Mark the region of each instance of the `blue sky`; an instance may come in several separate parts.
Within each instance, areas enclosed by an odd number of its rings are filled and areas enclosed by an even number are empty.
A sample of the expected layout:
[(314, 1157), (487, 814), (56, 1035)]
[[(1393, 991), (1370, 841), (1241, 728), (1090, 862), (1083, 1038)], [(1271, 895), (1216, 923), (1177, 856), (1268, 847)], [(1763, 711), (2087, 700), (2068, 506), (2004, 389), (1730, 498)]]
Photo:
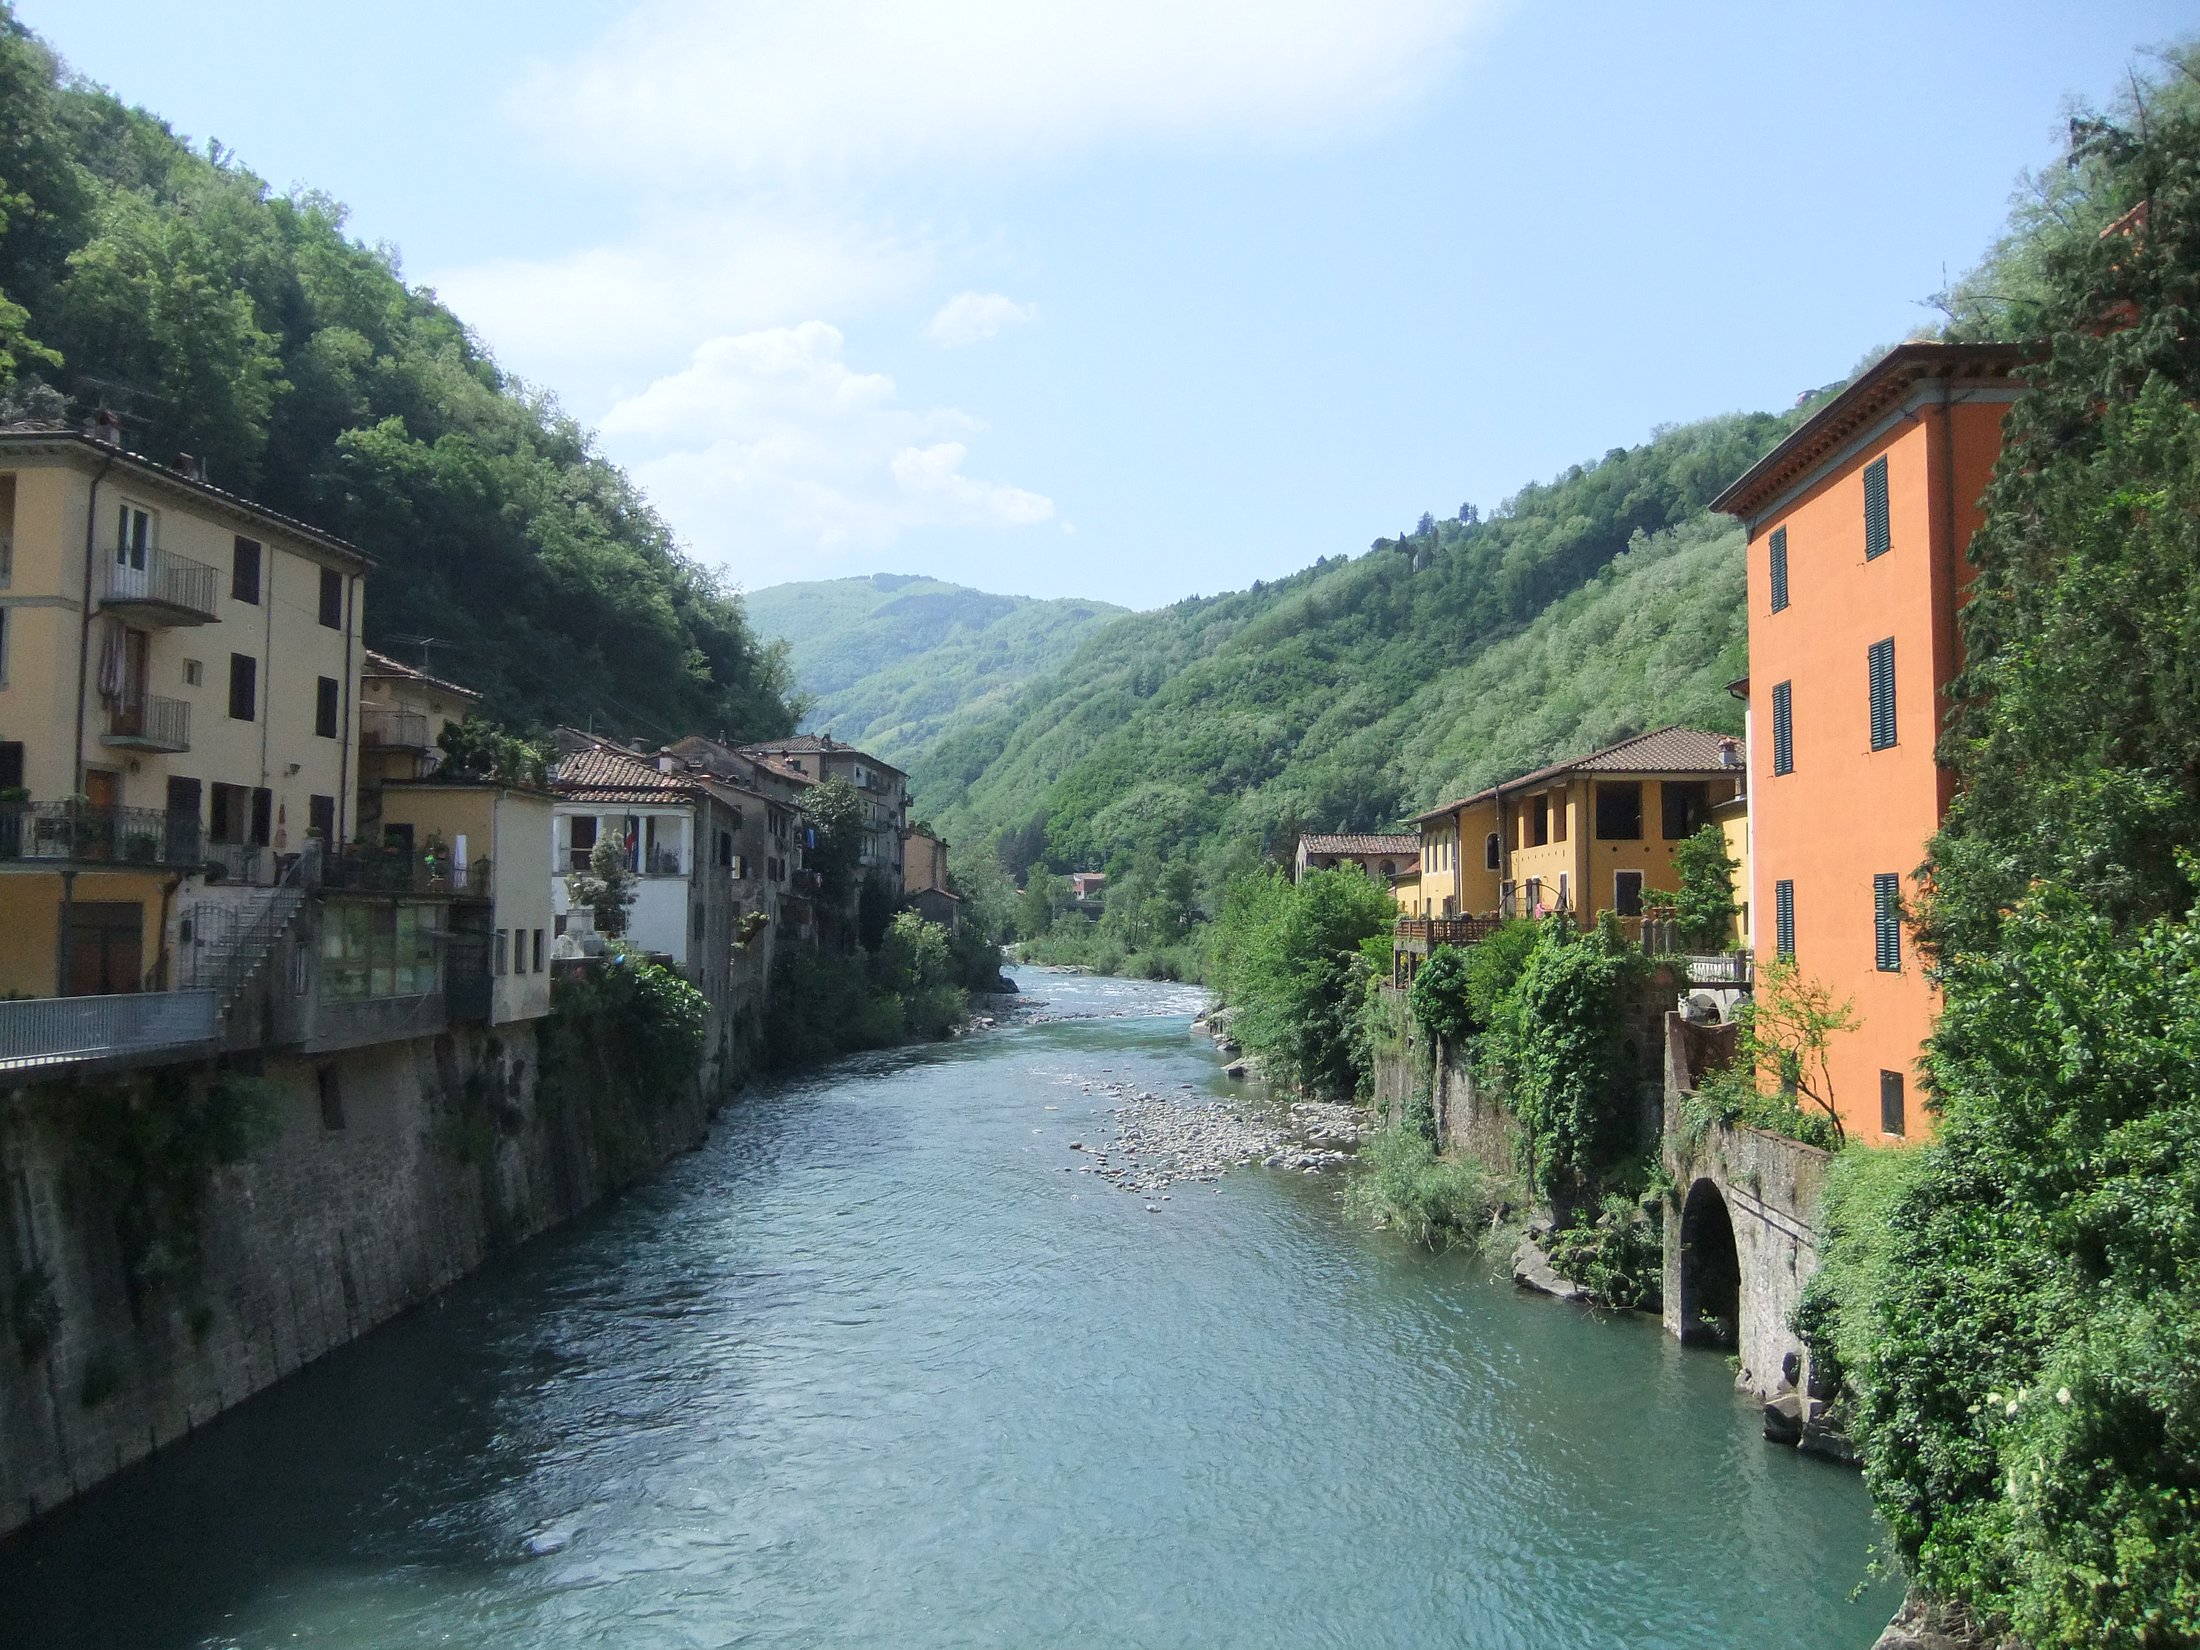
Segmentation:
[(2193, 26), (2187, 4), (1496, 5), (1478, 0), (1130, 0), (1079, 8), (992, 0), (451, 4), (173, 6), (140, 0), (19, 0), (18, 13), (82, 71), (198, 139), (217, 137), (278, 188), (305, 183), (350, 203), (354, 233), (399, 247), (409, 280), (434, 285), (509, 367), (555, 392), (639, 478), (693, 551), (746, 585), (877, 570), (926, 572), (992, 589), (1150, 604), (1242, 586), (1519, 487), (1670, 423), (1731, 409), (1782, 407), (1930, 318), (1920, 302), (1989, 244), (2021, 171), (2052, 159), (2067, 97), (2108, 98), (2142, 50)]

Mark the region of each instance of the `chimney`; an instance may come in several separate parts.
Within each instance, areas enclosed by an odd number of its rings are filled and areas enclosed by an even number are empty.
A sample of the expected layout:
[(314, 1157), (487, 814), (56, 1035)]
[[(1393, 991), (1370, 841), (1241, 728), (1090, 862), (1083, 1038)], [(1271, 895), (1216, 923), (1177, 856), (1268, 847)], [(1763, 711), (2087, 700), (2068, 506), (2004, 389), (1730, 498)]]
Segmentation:
[(91, 439), (119, 449), (123, 446), (120, 420), (109, 409), (101, 408), (87, 424), (85, 432)]
[(186, 478), (203, 484), (206, 480), (205, 464), (203, 460), (187, 452), (178, 452), (174, 468)]
[(680, 766), (679, 758), (667, 747), (661, 747), (657, 755), (657, 768), (661, 773), (670, 774), (678, 773)]

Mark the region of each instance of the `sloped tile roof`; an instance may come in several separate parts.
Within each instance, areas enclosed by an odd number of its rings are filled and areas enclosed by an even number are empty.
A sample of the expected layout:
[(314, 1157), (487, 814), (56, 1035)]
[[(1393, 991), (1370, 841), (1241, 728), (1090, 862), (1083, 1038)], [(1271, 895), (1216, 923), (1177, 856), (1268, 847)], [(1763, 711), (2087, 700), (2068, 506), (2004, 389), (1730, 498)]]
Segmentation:
[(799, 734), (782, 739), (758, 742), (737, 747), (741, 754), (753, 757), (768, 755), (832, 754), (859, 758), (873, 767), (898, 774), (905, 772), (896, 766), (845, 742), (834, 740), (828, 735)]
[(476, 691), (434, 676), (372, 649), (365, 649), (362, 677), (369, 679), (395, 679), (413, 681), (477, 702), (481, 696)]
[(1739, 774), (1742, 768), (1723, 759), (1729, 747), (1738, 751), (1741, 743), (1730, 736), (1680, 726), (1671, 726), (1631, 737), (1578, 758), (1562, 760), (1415, 815), (1417, 821), (1439, 817), (1468, 805), (1495, 797), (1500, 791), (1513, 791), (1565, 775), (1586, 772)]
[(1307, 833), (1300, 838), (1303, 847), (1308, 854), (1377, 855), (1409, 855), (1418, 853), (1420, 842), (1418, 834), (1350, 833)]
[(561, 757), (551, 768), (551, 789), (561, 797), (574, 800), (632, 800), (642, 797), (658, 797), (670, 802), (695, 799), (700, 790), (684, 776), (664, 773), (646, 760), (606, 745), (592, 744)]

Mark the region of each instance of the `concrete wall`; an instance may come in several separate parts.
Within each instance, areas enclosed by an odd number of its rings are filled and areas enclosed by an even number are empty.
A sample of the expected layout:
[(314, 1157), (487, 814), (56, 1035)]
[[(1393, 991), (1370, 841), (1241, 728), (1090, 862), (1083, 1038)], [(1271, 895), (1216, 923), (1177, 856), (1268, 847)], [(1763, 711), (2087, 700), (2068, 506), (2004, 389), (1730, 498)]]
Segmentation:
[[(1807, 1282), (1821, 1264), (1816, 1218), (1830, 1156), (1822, 1150), (1749, 1128), (1713, 1128), (1693, 1147), (1683, 1138), (1680, 1101), (1693, 1088), (1695, 1073), (1717, 1058), (1716, 1034), (1732, 1027), (1694, 1028), (1675, 1013), (1667, 1017), (1665, 1164), (1676, 1188), (1665, 1225), (1664, 1320), (1667, 1331), (1683, 1340), (1732, 1345), (1740, 1360), (1739, 1385), (1765, 1399), (1774, 1396), (1786, 1381), (1805, 1385), (1808, 1355), (1789, 1325)], [(1731, 1231), (1738, 1311), (1733, 1322), (1706, 1323), (1703, 1280), (1725, 1266), (1722, 1256), (1690, 1252), (1690, 1239), (1706, 1224), (1715, 1232), (1721, 1210)]]
[[(327, 1352), (430, 1297), (495, 1254), (545, 1230), (702, 1137), (703, 1105), (695, 1096), (662, 1097), (623, 1116), (598, 1099), (544, 1099), (532, 1025), (493, 1034), (477, 1027), (320, 1058), (267, 1058), (280, 1134), (240, 1163), (188, 1177), (204, 1194), (195, 1220), (167, 1219), (158, 1247), (186, 1260), (165, 1279), (133, 1278), (124, 1231), (150, 1208), (174, 1207), (173, 1197), (151, 1197), (112, 1127), (128, 1105), (176, 1104), (176, 1092), (110, 1078), (103, 1089), (60, 1082), (0, 1095), (0, 1437), (0, 1532), (93, 1485)], [(18, 1331), (44, 1297), (59, 1311), (50, 1345), (26, 1356)], [(209, 1066), (183, 1075), (201, 1092), (216, 1075)]]

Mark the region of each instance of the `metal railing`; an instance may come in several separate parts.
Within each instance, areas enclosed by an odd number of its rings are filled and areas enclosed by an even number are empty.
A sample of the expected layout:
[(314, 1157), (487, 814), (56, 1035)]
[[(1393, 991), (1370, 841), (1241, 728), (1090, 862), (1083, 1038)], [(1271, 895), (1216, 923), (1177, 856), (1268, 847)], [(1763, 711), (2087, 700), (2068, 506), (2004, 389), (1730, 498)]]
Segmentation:
[(97, 806), (87, 802), (0, 802), (0, 860), (72, 861), (191, 868), (202, 862), (201, 825), (196, 815), (148, 809)]
[(225, 1015), (251, 982), (292, 923), (304, 903), (303, 857), (291, 859), (275, 885), (247, 906), (202, 904), (192, 910), (193, 944), (178, 959), (178, 975), (191, 986), (209, 991), (216, 998), (217, 1012)]
[[(104, 606), (130, 605), (175, 610), (212, 620), (217, 617), (218, 571), (213, 566), (155, 548), (128, 552), (104, 558), (99, 594)], [(134, 564), (142, 554), (143, 566)]]
[(186, 702), (152, 694), (135, 699), (116, 702), (109, 711), (107, 728), (101, 743), (175, 752), (189, 751), (190, 705)]
[(1394, 944), (1401, 948), (1432, 948), (1442, 945), (1461, 946), (1477, 944), (1495, 934), (1503, 926), (1502, 919), (1477, 917), (1415, 918), (1398, 918), (1394, 928)]
[(318, 885), (327, 892), (410, 893), (487, 900), (493, 893), (492, 859), (486, 855), (471, 861), (462, 875), (454, 871), (448, 856), (355, 844), (323, 854), (318, 867)]
[(17, 1071), (190, 1048), (212, 1041), (216, 1033), (217, 996), (210, 989), (0, 1002), (0, 1071)]
[(361, 743), (365, 747), (420, 752), (425, 752), (434, 748), (429, 738), (427, 717), (423, 714), (379, 707), (363, 707), (360, 714)]

